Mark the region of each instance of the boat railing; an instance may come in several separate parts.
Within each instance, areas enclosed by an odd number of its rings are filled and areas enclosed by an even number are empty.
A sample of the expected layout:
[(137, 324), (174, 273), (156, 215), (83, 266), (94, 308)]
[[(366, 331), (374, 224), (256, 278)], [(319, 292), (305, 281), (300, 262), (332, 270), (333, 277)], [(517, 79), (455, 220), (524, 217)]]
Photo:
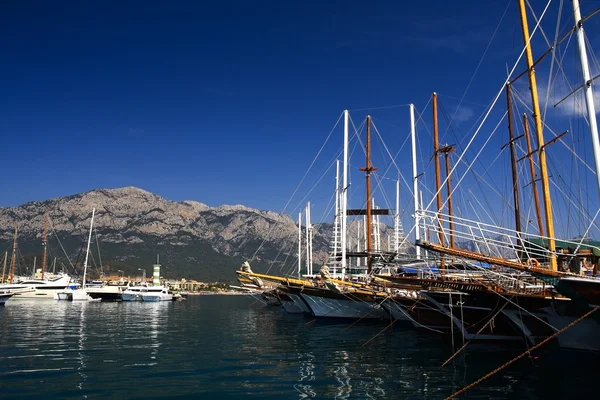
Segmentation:
[[(520, 232), (511, 229), (436, 212), (425, 210), (419, 210), (417, 214), (421, 228), (431, 233), (431, 239), (442, 237), (444, 246), (448, 246), (452, 234), (455, 247), (489, 256), (524, 262), (539, 266), (549, 259), (553, 255), (567, 261), (577, 257), (581, 250), (600, 253), (600, 247), (582, 241), (566, 240), (555, 241), (559, 244), (554, 252), (550, 252), (548, 248), (548, 242), (555, 239), (540, 235)], [(453, 228), (450, 232), (448, 225), (453, 224)]]

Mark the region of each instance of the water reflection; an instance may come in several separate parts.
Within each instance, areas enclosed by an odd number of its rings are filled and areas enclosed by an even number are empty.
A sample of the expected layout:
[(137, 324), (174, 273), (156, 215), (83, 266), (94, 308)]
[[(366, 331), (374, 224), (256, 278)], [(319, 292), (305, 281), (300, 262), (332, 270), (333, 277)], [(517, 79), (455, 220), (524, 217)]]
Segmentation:
[[(169, 303), (121, 303), (15, 302), (0, 309), (0, 392), (2, 398), (161, 398), (165, 397), (287, 399), (291, 398), (382, 399), (392, 398), (429, 399), (443, 398), (514, 356), (509, 352), (467, 352), (451, 366), (440, 368), (440, 364), (453, 352), (448, 343), (438, 336), (420, 334), (412, 330), (393, 330), (370, 340), (381, 331), (381, 326), (313, 323), (301, 316), (291, 316), (274, 309), (262, 309), (248, 306), (254, 300), (231, 296), (198, 296), (185, 302)], [(514, 366), (470, 391), (467, 398), (528, 399), (584, 397), (586, 385), (576, 380), (585, 376), (574, 372), (558, 372), (553, 368), (533, 368), (527, 362)], [(546, 377), (551, 377), (555, 390), (548, 394)]]

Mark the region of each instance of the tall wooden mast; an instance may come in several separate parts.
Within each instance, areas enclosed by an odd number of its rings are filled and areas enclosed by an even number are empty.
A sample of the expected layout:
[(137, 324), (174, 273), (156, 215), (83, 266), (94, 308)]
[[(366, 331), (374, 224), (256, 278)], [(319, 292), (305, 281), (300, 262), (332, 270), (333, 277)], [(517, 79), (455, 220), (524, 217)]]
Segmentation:
[(448, 213), (449, 225), (450, 247), (453, 248), (455, 247), (454, 229), (453, 215), (452, 194), (451, 186), (450, 163), (449, 154), (455, 150), (453, 146), (449, 145), (439, 149), (439, 152), (444, 153), (445, 159), (446, 176), (447, 190), (447, 195)]
[(524, 0), (519, 0), (519, 8), (520, 12), (523, 37), (525, 44), (525, 50), (528, 69), (528, 74), (535, 126), (539, 146), (538, 151), (540, 166), (542, 187), (543, 193), (548, 241), (550, 269), (556, 272), (557, 268), (557, 262), (555, 252), (554, 227), (553, 224), (551, 203), (550, 196), (550, 187), (546, 159), (545, 146), (537, 88), (535, 72), (533, 65), (533, 61), (532, 52), (530, 44), (530, 37)]
[(365, 172), (366, 178), (366, 232), (367, 246), (366, 250), (367, 254), (367, 272), (371, 274), (372, 266), (372, 226), (371, 215), (372, 217), (371, 200), (370, 174), (377, 169), (371, 165), (370, 149), (371, 141), (371, 134), (370, 129), (371, 121), (371, 117), (369, 114), (366, 119), (366, 166), (359, 169)]
[(440, 245), (444, 245), (444, 241), (440, 216), (442, 209), (441, 179), (440, 174), (439, 146), (438, 116), (437, 107), (437, 94), (434, 92), (432, 96), (433, 120), (434, 148), (434, 153), (436, 188), (436, 193), (438, 213), (439, 233), (439, 237)]
[[(433, 92), (432, 97), (433, 119), (434, 145), (434, 152), (436, 187), (436, 193), (438, 213), (437, 215), (439, 232), (438, 233), (439, 242), (443, 247), (444, 243), (443, 228), (441, 220), (442, 205), (441, 182), (440, 171), (439, 148), (438, 114), (437, 105), (437, 93)], [(443, 255), (440, 255), (440, 269), (444, 271), (445, 265)]]
[(529, 131), (529, 126), (526, 114), (523, 114), (523, 119), (524, 133), (526, 141), (527, 151), (530, 169), (531, 177), (531, 183), (533, 192), (538, 228), (540, 236), (544, 236), (543, 218), (542, 217), (537, 185), (537, 179), (535, 169), (535, 164), (533, 158), (533, 154), (530, 136)]
[(18, 225), (15, 225), (15, 230), (13, 244), (12, 255), (11, 259), (10, 276), (10, 282), (12, 285), (14, 278), (14, 273), (16, 257), (17, 243)]
[(47, 258), (47, 228), (48, 218), (47, 213), (44, 217), (44, 221), (43, 242), (43, 253), (42, 257), (41, 274), (41, 279), (43, 280), (45, 276), (45, 270)]
[(515, 230), (520, 235), (522, 231), (521, 222), (520, 201), (518, 185), (519, 186), (515, 144), (514, 127), (514, 120), (512, 103), (511, 84), (507, 83), (506, 87), (508, 122), (509, 141), (511, 164), (513, 187), (513, 198), (515, 222)]

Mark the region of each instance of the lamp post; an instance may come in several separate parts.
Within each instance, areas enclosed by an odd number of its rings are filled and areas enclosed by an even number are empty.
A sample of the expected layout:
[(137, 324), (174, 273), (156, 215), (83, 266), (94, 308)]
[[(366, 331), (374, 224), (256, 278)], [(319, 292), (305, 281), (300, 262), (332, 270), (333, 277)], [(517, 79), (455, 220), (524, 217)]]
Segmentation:
[(120, 270), (117, 271), (122, 275), (120, 276), (121, 278), (122, 281), (124, 277), (124, 271)]
[(141, 268), (138, 268), (139, 271), (143, 271), (143, 282), (147, 281), (146, 280), (146, 270)]

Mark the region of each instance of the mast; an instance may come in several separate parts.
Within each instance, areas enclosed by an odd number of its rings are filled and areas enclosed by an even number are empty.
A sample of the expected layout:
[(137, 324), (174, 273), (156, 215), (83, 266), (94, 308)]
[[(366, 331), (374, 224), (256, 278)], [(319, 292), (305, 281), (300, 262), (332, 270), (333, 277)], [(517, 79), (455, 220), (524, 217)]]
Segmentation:
[(7, 263), (8, 251), (5, 251), (4, 259), (3, 261), (3, 265), (2, 280), (1, 278), (0, 283), (4, 283), (5, 274), (6, 268)]
[(43, 253), (42, 258), (41, 275), (41, 279), (44, 280), (45, 274), (45, 270), (47, 258), (47, 226), (48, 218), (47, 214), (45, 214), (44, 218), (44, 222), (43, 243)]
[(346, 250), (347, 252), (347, 199), (348, 177), (348, 151), (349, 133), (348, 135), (349, 127), (349, 114), (348, 110), (344, 110), (344, 130), (343, 153), (343, 163), (341, 207), (341, 258), (342, 256), (341, 265), (341, 280), (344, 280), (346, 271), (347, 263)]
[[(419, 197), (421, 209), (424, 209), (423, 194), (421, 190), (419, 190)], [(431, 240), (430, 239), (428, 232), (423, 231), (424, 235), (426, 235), (427, 240)], [(425, 254), (424, 255), (426, 260), (429, 256), (427, 250), (425, 250)], [(419, 230), (419, 226), (417, 224), (416, 228), (417, 232)], [(419, 252), (421, 251), (417, 250), (417, 256), (418, 255), (421, 253)], [(420, 246), (414, 246), (417, 248), (415, 249), (420, 249)]]
[[(357, 246), (356, 250), (358, 254), (359, 253), (361, 252), (361, 247), (360, 245), (361, 241), (361, 237), (362, 225), (360, 220), (357, 220)], [(360, 261), (361, 259), (360, 257), (356, 257), (356, 266), (357, 268), (361, 266), (361, 265)]]
[[(95, 212), (95, 208), (93, 208), (91, 220), (90, 225), (90, 229), (87, 246), (86, 254), (84, 262), (84, 270), (82, 284), (82, 289), (85, 289), (86, 285), (86, 280), (87, 266), (89, 253), (92, 234), (93, 228), (93, 224)], [(144, 272), (145, 274), (145, 269)]]
[(306, 250), (306, 264), (307, 274), (310, 275), (312, 274), (311, 270), (310, 259), (310, 224), (310, 203), (309, 201), (305, 209), (306, 225), (305, 229), (306, 243), (307, 243)]
[(370, 124), (371, 126), (371, 116), (367, 114), (366, 123), (366, 132), (367, 136), (366, 141), (366, 167), (359, 169), (365, 172), (366, 180), (366, 221), (367, 225), (366, 229), (367, 235), (366, 234), (367, 244), (366, 248), (367, 256), (367, 273), (371, 274), (372, 266), (372, 259), (371, 255), (372, 249), (372, 220), (371, 199), (370, 174), (377, 169), (371, 165), (370, 151), (371, 139)]
[(455, 248), (454, 233), (453, 212), (451, 190), (450, 166), (449, 153), (453, 152), (454, 148), (451, 146), (445, 146), (438, 151), (444, 153), (445, 159), (446, 176), (447, 176), (446, 182), (447, 184), (447, 196), (448, 212), (449, 224), (450, 246), (451, 248)]
[(339, 179), (340, 177), (340, 161), (336, 159), (336, 166), (335, 189), (335, 211), (333, 231), (333, 238), (332, 253), (334, 256), (332, 265), (333, 269), (333, 275), (337, 277), (337, 273), (338, 257), (341, 238), (340, 237), (340, 210), (341, 196)]
[[(440, 170), (439, 151), (439, 136), (438, 123), (437, 100), (437, 94), (434, 92), (432, 96), (433, 120), (434, 142), (434, 152), (436, 187), (436, 193), (438, 213), (437, 216), (439, 228), (439, 234), (438, 234), (440, 245), (444, 246), (443, 228), (441, 218), (442, 207), (441, 186)], [(444, 257), (440, 254), (440, 268), (443, 272), (445, 269)]]
[(530, 44), (530, 36), (527, 19), (525, 5), (525, 0), (519, 0), (519, 7), (521, 18), (521, 22), (523, 37), (525, 44), (525, 48), (531, 97), (537, 138), (539, 147), (538, 152), (541, 173), (541, 177), (548, 241), (550, 270), (557, 271), (557, 264), (555, 252), (554, 227), (553, 223), (550, 193), (550, 187), (547, 169), (545, 146), (539, 101), (538, 97), (535, 71), (533, 67), (533, 61), (532, 52)]
[[(416, 135), (415, 128), (414, 105), (411, 103), (409, 107), (410, 111), (411, 135), (412, 165), (413, 175), (413, 194), (415, 226), (415, 240), (418, 241), (420, 240), (420, 230), (418, 213), (419, 207), (418, 181), (417, 162)], [(421, 258), (420, 247), (416, 245), (416, 258), (419, 259)]]
[(512, 103), (511, 84), (507, 82), (506, 87), (508, 122), (509, 142), (510, 150), (511, 166), (513, 186), (513, 199), (515, 219), (515, 229), (519, 237), (522, 231), (521, 224), (520, 202), (518, 186), (518, 175), (515, 142), (514, 129), (513, 131), (514, 123), (513, 110)]
[(301, 250), (302, 242), (302, 230), (301, 226), (302, 222), (302, 213), (299, 213), (298, 222), (298, 278), (302, 277), (301, 276), (301, 264), (302, 248)]
[(579, 0), (572, 0), (573, 9), (578, 46), (578, 50), (580, 59), (585, 95), (586, 105), (592, 140), (593, 149), (596, 168), (596, 173), (598, 188), (600, 192), (600, 140), (598, 135), (598, 131), (592, 85), (592, 80), (590, 74), (586, 47), (585, 44), (585, 37), (579, 4)]
[(14, 273), (16, 257), (17, 243), (18, 225), (15, 225), (15, 229), (13, 245), (11, 261), (10, 274), (10, 282), (12, 285), (14, 278)]
[(526, 140), (527, 151), (529, 163), (532, 182), (532, 187), (535, 205), (538, 227), (539, 232), (540, 236), (544, 236), (544, 230), (539, 197), (538, 193), (536, 173), (535, 170), (535, 164), (533, 158), (533, 154), (529, 131), (529, 127), (527, 118), (527, 114), (523, 114), (524, 133)]
[(400, 235), (400, 218), (399, 214), (400, 202), (400, 182), (398, 179), (396, 182), (396, 211), (394, 221), (394, 230), (395, 228), (394, 235), (395, 233), (393, 248), (393, 252), (399, 253)]
[(440, 171), (439, 148), (439, 136), (438, 123), (437, 100), (437, 94), (434, 92), (432, 96), (433, 118), (434, 149), (435, 172), (436, 186), (436, 194), (438, 213), (439, 233), (439, 237), (440, 245), (444, 245), (444, 241), (442, 229), (442, 224), (440, 218), (440, 214), (442, 210), (441, 182)]

